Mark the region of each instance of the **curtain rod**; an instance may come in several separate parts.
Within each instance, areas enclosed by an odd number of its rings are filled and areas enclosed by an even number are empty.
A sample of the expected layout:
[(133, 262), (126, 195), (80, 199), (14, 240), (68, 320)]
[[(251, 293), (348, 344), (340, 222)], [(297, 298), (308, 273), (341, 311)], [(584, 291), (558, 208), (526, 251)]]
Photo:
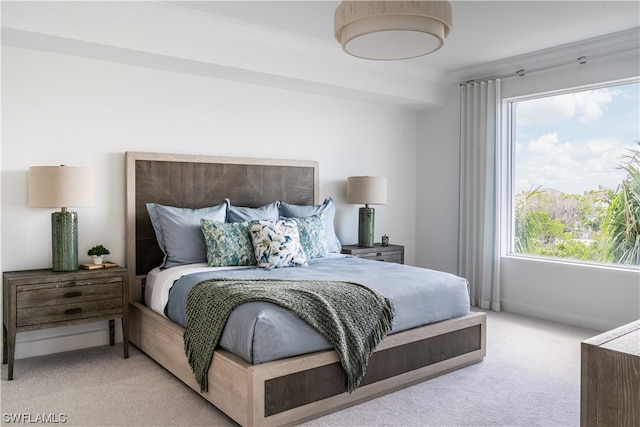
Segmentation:
[(589, 55), (582, 55), (575, 59), (567, 61), (531, 68), (521, 68), (512, 73), (499, 74), (488, 76), (470, 79), (460, 83), (461, 86), (490, 80), (511, 78), (516, 77), (523, 77), (530, 74), (564, 67), (576, 64), (580, 65), (584, 65), (590, 62), (608, 58), (615, 56), (623, 55), (633, 53), (640, 51), (640, 47), (636, 46), (623, 48), (617, 50), (599, 54)]

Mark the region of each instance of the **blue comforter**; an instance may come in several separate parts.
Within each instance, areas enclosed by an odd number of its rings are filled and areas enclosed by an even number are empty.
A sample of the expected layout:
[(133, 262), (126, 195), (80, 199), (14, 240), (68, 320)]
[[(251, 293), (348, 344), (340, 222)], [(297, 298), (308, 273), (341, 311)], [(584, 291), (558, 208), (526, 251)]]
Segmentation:
[[(279, 279), (351, 281), (363, 284), (379, 291), (395, 304), (396, 314), (392, 333), (469, 314), (468, 284), (466, 279), (447, 273), (405, 265), (367, 260), (349, 256), (336, 257), (311, 260), (307, 267), (282, 268), (269, 270), (256, 268), (197, 273), (184, 276), (175, 282), (171, 289), (165, 313), (170, 319), (186, 327), (185, 305), (187, 296), (192, 287), (203, 280), (213, 277), (256, 279), (274, 278)], [(265, 302), (251, 302), (240, 306), (231, 313), (220, 341), (220, 346), (253, 364), (263, 363), (278, 359), (332, 348), (330, 344), (303, 320), (293, 313), (281, 307)]]

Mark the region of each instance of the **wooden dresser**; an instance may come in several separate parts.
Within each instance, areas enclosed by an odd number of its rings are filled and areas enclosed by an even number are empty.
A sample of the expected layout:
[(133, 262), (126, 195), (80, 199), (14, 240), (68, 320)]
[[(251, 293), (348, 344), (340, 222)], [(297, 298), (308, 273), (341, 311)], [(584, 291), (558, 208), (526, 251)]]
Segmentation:
[(640, 320), (639, 320), (583, 341), (581, 345), (581, 419), (580, 423), (582, 427), (604, 426), (633, 427), (640, 426)]
[(70, 272), (54, 272), (50, 269), (7, 272), (3, 273), (3, 363), (8, 363), (8, 380), (12, 380), (15, 352), (16, 334), (21, 332), (105, 320), (109, 320), (109, 333), (110, 345), (114, 344), (115, 319), (122, 319), (124, 358), (128, 357), (128, 276), (126, 268), (114, 267), (94, 270), (82, 270)]

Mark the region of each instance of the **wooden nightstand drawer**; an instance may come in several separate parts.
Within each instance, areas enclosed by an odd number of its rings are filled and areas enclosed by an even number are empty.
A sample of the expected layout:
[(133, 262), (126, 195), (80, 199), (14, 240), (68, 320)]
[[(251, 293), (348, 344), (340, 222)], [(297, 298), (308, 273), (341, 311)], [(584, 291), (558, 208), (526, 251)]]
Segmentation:
[(39, 307), (20, 309), (17, 312), (17, 327), (45, 324), (49, 324), (55, 322), (69, 322), (80, 319), (84, 319), (107, 316), (117, 317), (122, 315), (123, 309), (122, 298), (115, 298), (106, 300), (80, 302)]
[(91, 281), (73, 281), (39, 285), (25, 285), (17, 287), (17, 308), (19, 309), (44, 306), (107, 300), (115, 298), (122, 298), (123, 291), (121, 278), (106, 279)]
[(370, 259), (373, 260), (389, 262), (402, 263), (402, 252), (398, 251), (388, 252), (377, 252), (373, 251), (375, 252), (371, 252), (363, 254), (356, 255), (360, 258)]
[(375, 244), (374, 248), (359, 247), (356, 245), (344, 245), (342, 248), (342, 253), (352, 255), (359, 258), (404, 264), (404, 246), (398, 245), (381, 246), (381, 244)]

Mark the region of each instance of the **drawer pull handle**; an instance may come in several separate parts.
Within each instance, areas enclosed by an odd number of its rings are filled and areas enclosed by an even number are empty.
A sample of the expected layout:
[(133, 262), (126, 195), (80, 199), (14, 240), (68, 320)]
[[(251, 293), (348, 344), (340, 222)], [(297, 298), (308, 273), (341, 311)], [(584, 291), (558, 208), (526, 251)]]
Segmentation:
[(73, 308), (65, 310), (64, 314), (77, 314), (81, 312), (82, 310), (82, 308)]
[(382, 256), (382, 253), (380, 252), (378, 252), (376, 256)]
[(64, 297), (68, 298), (77, 297), (82, 295), (82, 292), (78, 291), (73, 291), (75, 292), (66, 292), (64, 295)]

